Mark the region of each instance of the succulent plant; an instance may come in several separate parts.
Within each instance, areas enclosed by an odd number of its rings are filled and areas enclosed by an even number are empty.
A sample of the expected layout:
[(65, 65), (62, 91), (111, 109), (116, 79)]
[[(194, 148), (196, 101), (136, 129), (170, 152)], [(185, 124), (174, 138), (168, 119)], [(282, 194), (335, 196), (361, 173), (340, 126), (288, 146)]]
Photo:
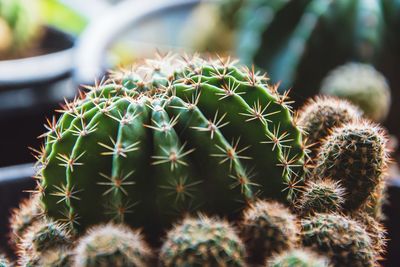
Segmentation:
[(298, 112), (298, 124), (306, 134), (306, 145), (310, 146), (309, 148), (311, 152), (309, 157), (313, 157), (317, 152), (323, 140), (329, 135), (333, 128), (342, 126), (342, 125), (353, 122), (361, 118), (362, 113), (358, 108), (347, 101), (338, 99), (334, 97), (324, 97), (318, 96), (309, 100), (308, 100)]
[(376, 262), (377, 258), (376, 251), (368, 234), (362, 225), (355, 221), (347, 217), (336, 214), (328, 214), (318, 213), (312, 216), (302, 219), (302, 237), (303, 245), (311, 248), (320, 253), (329, 257), (333, 266), (376, 266)]
[(233, 228), (225, 221), (200, 215), (199, 218), (187, 218), (168, 232), (166, 240), (161, 249), (159, 258), (161, 266), (167, 267), (172, 266), (186, 267), (217, 266), (246, 266), (245, 261), (245, 247)]
[(11, 229), (10, 234), (10, 241), (13, 246), (17, 246), (19, 244), (22, 237), (27, 228), (28, 228), (36, 221), (41, 217), (42, 211), (40, 203), (39, 194), (34, 194), (29, 198), (24, 200), (20, 203), (18, 208), (12, 210), (12, 214), (9, 221), (10, 229)]
[(12, 265), (8, 259), (5, 255), (0, 254), (0, 267), (11, 267)]
[(38, 13), (37, 0), (0, 0), (0, 7), (0, 59), (26, 54), (28, 48), (32, 47), (39, 33), (40, 25), (40, 21)]
[(339, 181), (348, 196), (343, 203), (344, 210), (354, 210), (366, 203), (369, 197), (371, 197), (376, 189), (381, 187), (384, 182), (385, 171), (388, 160), (388, 153), (386, 147), (386, 138), (382, 129), (376, 125), (365, 121), (350, 123), (338, 128), (335, 128), (323, 144), (316, 160), (315, 175), (321, 178), (329, 177), (335, 181)]
[(306, 185), (303, 193), (301, 197), (298, 202), (298, 208), (302, 214), (326, 213), (333, 212), (340, 212), (345, 198), (344, 193), (344, 189), (340, 185), (338, 181), (335, 182), (328, 178), (315, 181), (309, 181)]
[(307, 250), (303, 248), (299, 249), (294, 249), (286, 251), (280, 254), (275, 255), (272, 259), (269, 260), (266, 265), (268, 267), (329, 267), (329, 260), (324, 257), (320, 256), (313, 252)]
[(60, 119), (49, 122), (45, 148), (42, 152), (41, 159), (42, 168), (38, 175), (43, 180), (38, 191), (42, 193), (42, 200), (47, 215), (57, 220), (66, 220), (79, 230), (100, 222), (113, 219), (154, 231), (160, 225), (165, 226), (185, 212), (201, 211), (228, 216), (233, 216), (240, 213), (240, 209), (253, 200), (255, 194), (280, 200), (293, 199), (299, 182), (303, 155), (300, 130), (295, 125), (286, 94), (280, 96), (274, 87), (268, 86), (264, 77), (235, 65), (228, 60), (205, 61), (199, 58), (184, 58), (180, 61), (174, 58), (168, 57), (157, 60), (147, 61), (147, 65), (139, 65), (131, 71), (113, 75), (108, 81), (94, 87), (71, 103), (66, 103)]
[(265, 259), (275, 253), (279, 253), (296, 245), (298, 240), (297, 234), (300, 232), (296, 216), (291, 213), (290, 210), (283, 205), (277, 202), (265, 201), (260, 200), (251, 205), (248, 209), (245, 210), (243, 220), (240, 225), (241, 229), (241, 236), (246, 246), (250, 260), (253, 262), (261, 264), (265, 262)]
[(391, 100), (391, 91), (385, 77), (372, 66), (368, 64), (358, 63), (353, 62), (337, 67), (329, 73), (323, 81), (321, 87), (321, 93), (336, 96), (348, 100), (358, 106), (363, 110), (365, 116), (375, 121), (383, 121), (387, 116), (390, 108)]
[(150, 249), (143, 239), (141, 233), (138, 231), (134, 231), (123, 225), (106, 224), (91, 228), (80, 240), (74, 252), (74, 266), (79, 267), (115, 266), (116, 267), (139, 267), (151, 266), (150, 261), (152, 256)]
[(72, 266), (72, 257), (73, 257), (71, 249), (68, 247), (55, 247), (37, 254), (31, 255), (23, 255), (20, 259), (20, 266), (25, 267), (68, 267)]

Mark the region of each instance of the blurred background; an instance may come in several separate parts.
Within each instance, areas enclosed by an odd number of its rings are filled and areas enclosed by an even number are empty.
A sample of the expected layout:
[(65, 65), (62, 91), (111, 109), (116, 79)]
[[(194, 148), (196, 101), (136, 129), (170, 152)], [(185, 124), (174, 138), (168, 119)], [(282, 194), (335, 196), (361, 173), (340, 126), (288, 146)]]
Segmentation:
[[(290, 94), (299, 107), (309, 97), (318, 94), (328, 94), (346, 98), (360, 106), (371, 120), (382, 124), (389, 130), (393, 161), (390, 173), (389, 203), (387, 209), (387, 226), (391, 232), (387, 266), (400, 266), (393, 249), (400, 247), (399, 234), (399, 217), (396, 212), (400, 202), (400, 185), (396, 161), (399, 157), (397, 143), (400, 136), (400, 18), (400, 0), (216, 0), (212, 1), (186, 0), (0, 0), (0, 150), (0, 212), (6, 212), (17, 203), (23, 189), (30, 189), (34, 182), (27, 178), (33, 174), (32, 166), (35, 159), (28, 148), (39, 149), (41, 140), (37, 138), (52, 124), (54, 111), (65, 101), (73, 99), (82, 84), (91, 84), (101, 80), (108, 69), (127, 66), (144, 58), (154, 57), (155, 53), (165, 54), (171, 51), (179, 54), (199, 52), (205, 55), (231, 55), (250, 67), (254, 65), (257, 70), (268, 73), (271, 84), (280, 83), (280, 91), (292, 90)], [(2, 230), (6, 221), (0, 222)]]

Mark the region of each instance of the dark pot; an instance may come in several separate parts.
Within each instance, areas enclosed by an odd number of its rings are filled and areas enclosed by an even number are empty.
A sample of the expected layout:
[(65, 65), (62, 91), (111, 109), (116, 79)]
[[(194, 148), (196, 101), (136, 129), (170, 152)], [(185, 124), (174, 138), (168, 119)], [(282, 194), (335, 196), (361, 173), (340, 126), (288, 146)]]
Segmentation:
[(73, 46), (74, 42), (73, 38), (69, 35), (53, 28), (46, 28), (44, 36), (41, 45), (41, 50), (46, 51), (44, 55), (12, 60), (8, 60), (0, 61), (0, 123), (2, 126), (2, 131), (0, 131), (0, 146), (2, 150), (0, 157), (0, 166), (7, 166), (22, 163), (31, 162), (32, 158), (28, 150), (27, 146), (38, 147), (40, 141), (36, 138), (45, 130), (43, 126), (46, 116), (48, 117), (54, 114), (53, 109), (58, 107), (58, 103), (62, 102), (64, 97), (69, 98), (76, 93), (73, 86), (70, 86), (73, 61)]

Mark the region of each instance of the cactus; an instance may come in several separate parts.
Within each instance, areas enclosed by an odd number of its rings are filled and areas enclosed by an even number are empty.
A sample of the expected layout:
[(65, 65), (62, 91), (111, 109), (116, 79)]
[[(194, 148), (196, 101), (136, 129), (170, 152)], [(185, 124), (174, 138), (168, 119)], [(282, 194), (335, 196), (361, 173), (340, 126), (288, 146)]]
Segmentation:
[(68, 267), (72, 266), (72, 253), (69, 247), (56, 247), (42, 252), (34, 255), (23, 255), (20, 261), (20, 266), (25, 267)]
[(245, 210), (243, 220), (240, 225), (241, 227), (241, 236), (245, 243), (251, 261), (260, 264), (264, 262), (266, 258), (270, 256), (274, 253), (279, 253), (296, 245), (297, 241), (297, 234), (299, 233), (299, 229), (297, 219), (285, 206), (279, 203), (275, 202), (258, 201)]
[(323, 94), (336, 96), (348, 100), (361, 108), (367, 117), (375, 121), (383, 121), (387, 116), (389, 112), (391, 101), (391, 92), (385, 77), (372, 66), (368, 64), (356, 63), (347, 63), (347, 64), (337, 67), (329, 73), (322, 82), (321, 88), (320, 90)]
[(7, 257), (1, 254), (0, 255), (0, 267), (10, 267), (13, 265), (10, 262), (7, 258)]
[(295, 249), (283, 252), (282, 254), (278, 254), (268, 261), (266, 265), (268, 267), (329, 267), (329, 260), (303, 248), (301, 249)]
[(357, 209), (365, 203), (373, 194), (376, 189), (381, 187), (384, 182), (384, 178), (388, 160), (388, 153), (386, 147), (386, 138), (382, 129), (378, 126), (366, 121), (351, 123), (339, 128), (335, 128), (322, 146), (316, 161), (315, 175), (321, 178), (329, 177), (335, 181), (339, 181), (348, 196), (343, 204), (344, 210), (353, 210)]
[(245, 249), (244, 245), (235, 232), (235, 230), (225, 221), (200, 215), (198, 219), (190, 218), (183, 219), (183, 222), (175, 226), (167, 235), (167, 239), (163, 245), (159, 257), (160, 265), (165, 267), (174, 266), (190, 266), (194, 267), (207, 266), (246, 266), (244, 261), (245, 257)]
[(113, 266), (117, 267), (134, 266), (142, 266), (140, 267), (150, 266), (151, 252), (149, 248), (138, 231), (134, 231), (123, 225), (106, 224), (91, 228), (80, 240), (74, 252), (74, 266), (79, 267)]
[(208, 213), (232, 217), (239, 213), (242, 207), (253, 200), (255, 193), (261, 196), (282, 200), (294, 198), (301, 180), (299, 173), (302, 163), (301, 131), (295, 126), (286, 94), (278, 95), (276, 88), (267, 86), (264, 76), (257, 75), (252, 71), (240, 68), (228, 60), (205, 61), (197, 57), (178, 60), (172, 57), (165, 57), (137, 66), (131, 71), (112, 75), (111, 79), (94, 87), (71, 103), (66, 103), (60, 119), (49, 122), (45, 148), (42, 152), (40, 163), (42, 167), (40, 174), (42, 181), (39, 190), (47, 215), (57, 220), (66, 220), (76, 229), (80, 230), (97, 223), (111, 220), (120, 221), (155, 232), (157, 228), (164, 228), (184, 212), (204, 211)]
[(0, 3), (0, 59), (4, 59), (23, 55), (27, 53), (29, 48), (33, 47), (38, 35), (40, 35), (40, 21), (38, 13), (37, 0), (1, 0)]
[(33, 256), (54, 248), (71, 245), (72, 241), (72, 237), (69, 231), (66, 226), (52, 221), (44, 220), (39, 220), (27, 229), (21, 240), (19, 253), (22, 257), (25, 255)]
[(353, 122), (361, 118), (362, 112), (355, 106), (346, 101), (331, 97), (315, 97), (315, 98), (308, 100), (301, 109), (297, 112), (299, 115), (298, 120), (298, 124), (307, 135), (305, 144), (309, 146), (312, 153), (310, 153), (310, 157), (312, 157), (316, 154), (321, 143), (330, 133), (334, 127), (339, 127), (345, 124)]
[(376, 251), (369, 236), (363, 226), (357, 222), (347, 217), (336, 214), (316, 214), (301, 220), (302, 228), (302, 235), (303, 245), (311, 248), (320, 253), (329, 257), (334, 266), (376, 266), (376, 262), (377, 258)]
[(298, 202), (298, 207), (299, 211), (303, 214), (326, 213), (333, 212), (337, 212), (341, 211), (342, 205), (344, 201), (344, 190), (337, 181), (335, 182), (330, 179), (322, 179), (324, 180), (312, 181), (308, 182), (305, 187), (304, 192)]
[(19, 244), (22, 237), (27, 228), (29, 227), (36, 221), (41, 217), (42, 211), (38, 194), (34, 194), (29, 198), (24, 200), (20, 203), (18, 208), (12, 210), (12, 214), (9, 221), (10, 229), (11, 229), (10, 234), (10, 241), (13, 246), (17, 246)]

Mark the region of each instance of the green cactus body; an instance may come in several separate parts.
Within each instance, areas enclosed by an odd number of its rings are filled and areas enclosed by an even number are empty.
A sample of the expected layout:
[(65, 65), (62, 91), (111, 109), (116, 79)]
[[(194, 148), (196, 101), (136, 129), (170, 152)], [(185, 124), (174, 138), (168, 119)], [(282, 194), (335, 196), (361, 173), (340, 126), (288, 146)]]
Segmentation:
[(243, 220), (240, 225), (241, 229), (241, 236), (245, 243), (250, 259), (252, 262), (261, 264), (265, 262), (265, 259), (275, 253), (279, 253), (290, 248), (295, 246), (297, 243), (297, 236), (300, 231), (298, 225), (297, 218), (282, 204), (275, 202), (258, 201), (245, 210)]
[(237, 235), (234, 230), (227, 222), (209, 218), (201, 215), (199, 219), (186, 218), (182, 223), (175, 226), (167, 235), (167, 240), (162, 246), (159, 259), (161, 266), (167, 267), (171, 266), (188, 267), (215, 266), (231, 266), (233, 267), (246, 266), (244, 259), (245, 257), (245, 249), (244, 245)]
[(371, 240), (369, 236), (362, 225), (355, 221), (343, 216), (335, 214), (324, 214), (320, 213), (308, 218), (302, 219), (302, 235), (303, 245), (312, 248), (316, 251), (330, 258), (333, 266), (367, 266), (369, 267), (376, 266), (377, 257)]
[(353, 210), (357, 209), (366, 203), (369, 198), (373, 197), (375, 190), (381, 187), (384, 182), (384, 177), (388, 159), (388, 153), (386, 147), (386, 138), (381, 128), (366, 121), (362, 121), (345, 125), (343, 127), (335, 128), (332, 133), (326, 140), (322, 146), (316, 161), (315, 175), (320, 178), (329, 177), (335, 181), (339, 181), (345, 190), (345, 194), (349, 196), (345, 200), (342, 207), (346, 210)]
[(1, 37), (0, 44), (0, 58), (7, 58), (26, 53), (26, 49), (32, 46), (39, 32), (40, 22), (38, 15), (38, 9), (36, 0), (0, 0), (0, 33)]
[(266, 266), (269, 267), (329, 267), (329, 260), (314, 253), (303, 248), (301, 249), (295, 249), (284, 252), (281, 254), (276, 255), (271, 259), (267, 262)]
[(323, 81), (320, 89), (321, 93), (335, 96), (346, 99), (353, 103), (361, 108), (367, 117), (375, 121), (383, 121), (387, 116), (390, 108), (391, 100), (391, 92), (385, 77), (372, 66), (367, 64), (357, 63), (348, 63), (338, 67), (329, 73)]
[(24, 255), (20, 260), (20, 266), (25, 267), (68, 267), (72, 266), (72, 253), (69, 247), (58, 247), (56, 248), (52, 248), (35, 255)]
[(134, 232), (125, 226), (123, 225), (118, 225), (108, 224), (94, 227), (88, 231), (88, 233), (81, 238), (74, 252), (74, 266), (79, 267), (114, 266), (117, 267), (142, 267), (151, 266), (149, 262), (151, 258), (151, 254), (150, 250), (139, 232)]
[(60, 119), (49, 123), (45, 150), (41, 158), (42, 198), (46, 212), (52, 218), (69, 221), (75, 228), (82, 229), (89, 225), (112, 219), (126, 222), (131, 225), (154, 229), (167, 224), (183, 212), (200, 210), (215, 214), (236, 215), (244, 205), (253, 199), (256, 193), (262, 196), (283, 200), (295, 198), (296, 185), (301, 179), (298, 174), (302, 160), (301, 134), (293, 121), (286, 97), (269, 88), (262, 77), (223, 61), (207, 62), (196, 58), (185, 63), (169, 58), (165, 58), (158, 61), (149, 61), (147, 66), (140, 66), (133, 72), (113, 76), (113, 80), (98, 86), (72, 103), (67, 104)]

